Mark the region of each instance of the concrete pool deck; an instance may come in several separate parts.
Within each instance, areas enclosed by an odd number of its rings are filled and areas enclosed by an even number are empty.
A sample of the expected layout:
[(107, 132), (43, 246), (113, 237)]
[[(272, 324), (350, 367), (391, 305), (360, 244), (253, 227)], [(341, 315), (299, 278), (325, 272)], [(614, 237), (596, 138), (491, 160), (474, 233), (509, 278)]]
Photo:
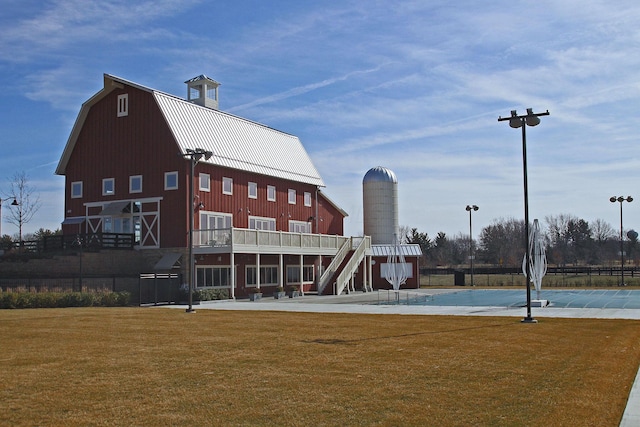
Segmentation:
[[(356, 292), (347, 295), (331, 296), (320, 296), (309, 294), (296, 298), (275, 299), (269, 296), (254, 302), (246, 300), (226, 300), (209, 302), (193, 306), (197, 310), (226, 310), (277, 311), (328, 313), (394, 314), (405, 315), (449, 315), (514, 317), (525, 318), (527, 308), (521, 307), (478, 306), (430, 306), (408, 305), (377, 305), (378, 301), (388, 301), (388, 292), (372, 292), (368, 293)], [(533, 318), (582, 318), (605, 319), (623, 319), (640, 320), (640, 310), (633, 309), (532, 307), (531, 312)], [(640, 426), (640, 371), (639, 369), (630, 392), (620, 427)], [(458, 289), (421, 289), (407, 291), (413, 294), (422, 293), (429, 295), (461, 291)], [(172, 305), (167, 307), (186, 309), (186, 305)]]

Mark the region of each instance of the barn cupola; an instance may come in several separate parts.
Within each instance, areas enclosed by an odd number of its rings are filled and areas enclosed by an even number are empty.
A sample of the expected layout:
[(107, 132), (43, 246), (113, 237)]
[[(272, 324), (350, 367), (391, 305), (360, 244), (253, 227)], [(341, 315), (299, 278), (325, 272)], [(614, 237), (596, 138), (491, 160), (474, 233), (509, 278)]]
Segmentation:
[(188, 87), (187, 100), (198, 105), (217, 110), (219, 109), (218, 96), (218, 88), (221, 84), (204, 75), (201, 75), (186, 81), (185, 83)]

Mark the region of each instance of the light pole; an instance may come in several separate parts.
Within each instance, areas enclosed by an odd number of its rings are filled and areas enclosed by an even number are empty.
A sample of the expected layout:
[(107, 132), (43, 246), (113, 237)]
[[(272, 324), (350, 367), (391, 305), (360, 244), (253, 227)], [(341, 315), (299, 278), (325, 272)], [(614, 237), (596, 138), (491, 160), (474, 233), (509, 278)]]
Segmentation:
[(189, 231), (188, 235), (189, 257), (189, 277), (188, 300), (188, 307), (186, 310), (187, 313), (194, 313), (193, 304), (193, 290), (195, 283), (195, 260), (193, 252), (194, 213), (194, 174), (195, 166), (203, 157), (207, 160), (211, 159), (212, 153), (201, 148), (194, 149), (186, 149), (186, 154), (180, 154), (184, 159), (189, 159), (190, 167), (189, 200), (188, 210), (189, 212)]
[(531, 314), (531, 291), (530, 280), (531, 276), (530, 268), (529, 241), (529, 223), (528, 200), (527, 160), (526, 149), (526, 126), (537, 126), (540, 122), (539, 116), (545, 116), (550, 114), (548, 110), (543, 113), (533, 113), (532, 108), (527, 108), (527, 114), (518, 116), (516, 109), (511, 111), (511, 116), (503, 118), (499, 116), (498, 121), (504, 121), (508, 120), (511, 128), (522, 128), (523, 165), (524, 189), (524, 200), (525, 228), (524, 243), (526, 262), (526, 277), (527, 303), (527, 312), (526, 317), (521, 321), (524, 323), (536, 323)]
[(474, 259), (473, 254), (473, 249), (472, 226), (472, 211), (476, 211), (480, 208), (476, 205), (467, 205), (465, 209), (469, 212), (469, 250), (470, 270), (471, 286), (474, 286), (474, 280), (473, 259)]
[(621, 257), (620, 286), (625, 286), (624, 279), (624, 257), (623, 236), (623, 222), (622, 205), (624, 201), (631, 202), (634, 200), (630, 195), (625, 198), (622, 196), (613, 196), (609, 199), (611, 203), (620, 202), (620, 255)]
[(0, 239), (2, 236), (1, 228), (2, 224), (2, 202), (9, 200), (13, 198), (13, 200), (11, 204), (11, 206), (19, 206), (19, 203), (18, 203), (16, 198), (14, 197), (7, 197), (9, 198), (1, 199), (0, 197)]

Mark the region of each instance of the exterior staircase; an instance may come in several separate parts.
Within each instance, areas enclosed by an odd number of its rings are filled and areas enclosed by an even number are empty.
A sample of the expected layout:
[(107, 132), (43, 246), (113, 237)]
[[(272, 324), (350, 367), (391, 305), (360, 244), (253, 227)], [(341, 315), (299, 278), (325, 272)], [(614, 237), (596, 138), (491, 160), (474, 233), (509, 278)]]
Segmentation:
[(340, 248), (333, 259), (320, 278), (318, 286), (318, 295), (329, 294), (339, 295), (346, 289), (353, 291), (352, 278), (360, 265), (365, 258), (366, 254), (371, 248), (370, 237), (366, 236), (359, 239), (349, 238)]

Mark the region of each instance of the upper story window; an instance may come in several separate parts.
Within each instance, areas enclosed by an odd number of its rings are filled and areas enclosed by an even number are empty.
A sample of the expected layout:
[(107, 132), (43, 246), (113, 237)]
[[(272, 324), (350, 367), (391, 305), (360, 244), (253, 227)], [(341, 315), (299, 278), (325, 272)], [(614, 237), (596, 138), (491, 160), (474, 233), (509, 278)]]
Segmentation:
[(130, 176), (129, 183), (129, 192), (132, 193), (138, 193), (142, 192), (142, 175), (138, 175), (134, 176)]
[(200, 173), (199, 176), (199, 187), (200, 191), (210, 192), (210, 174)]
[(117, 117), (121, 117), (128, 116), (128, 94), (121, 94), (123, 95), (118, 95), (117, 100)]
[(304, 206), (310, 207), (312, 204), (311, 193), (309, 192), (304, 192)]
[(71, 198), (81, 198), (83, 195), (83, 183), (82, 181), (78, 181), (76, 182), (72, 182), (71, 185)]
[(290, 220), (289, 223), (289, 232), (300, 233), (311, 233), (311, 223), (309, 222), (298, 221)]
[(249, 229), (265, 230), (270, 231), (275, 231), (276, 222), (274, 218), (270, 218), (256, 217), (251, 216), (249, 219)]
[(106, 178), (102, 180), (102, 195), (114, 195), (115, 193), (115, 179), (113, 178)]
[(232, 195), (233, 193), (233, 179), (228, 177), (223, 177), (222, 182), (222, 190), (223, 194), (228, 195)]
[(276, 188), (275, 186), (267, 185), (267, 200), (270, 201), (276, 201)]
[(177, 171), (173, 171), (171, 172), (165, 172), (164, 177), (164, 189), (167, 190), (173, 190), (178, 189), (178, 173)]
[(288, 203), (291, 204), (296, 204), (296, 190), (294, 189), (289, 189), (288, 192)]
[(248, 197), (253, 199), (257, 199), (257, 183), (253, 182), (248, 182)]

